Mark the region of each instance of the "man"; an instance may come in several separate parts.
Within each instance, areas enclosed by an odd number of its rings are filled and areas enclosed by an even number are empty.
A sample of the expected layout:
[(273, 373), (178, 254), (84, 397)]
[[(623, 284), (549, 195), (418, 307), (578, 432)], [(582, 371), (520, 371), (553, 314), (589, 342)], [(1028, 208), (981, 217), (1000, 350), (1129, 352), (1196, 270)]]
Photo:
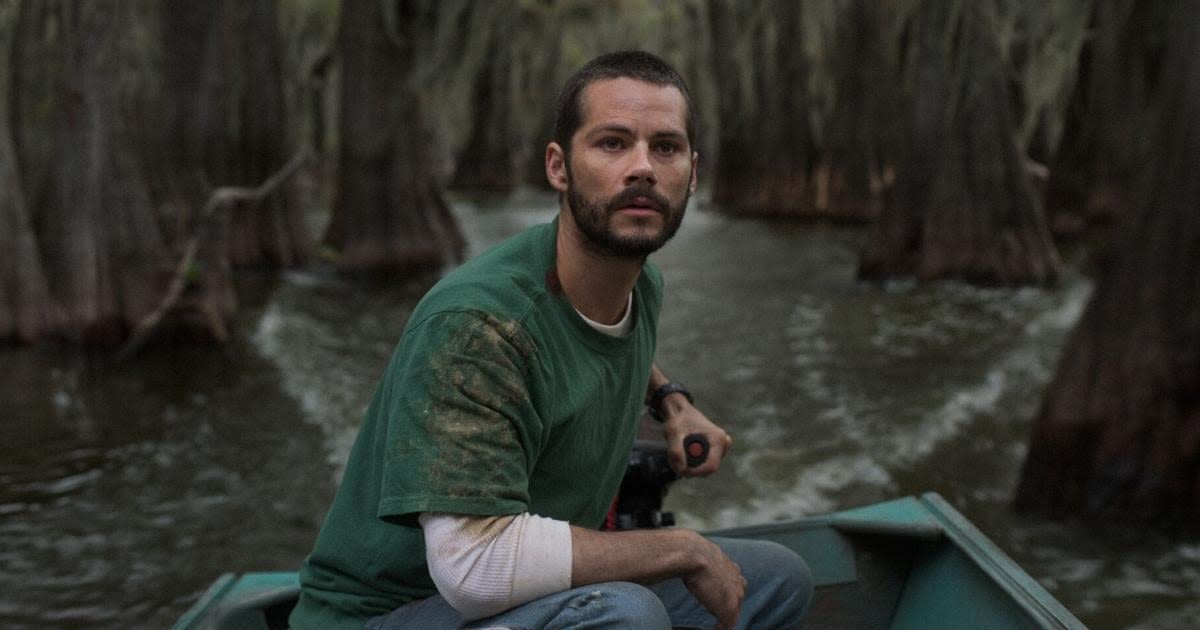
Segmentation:
[[(416, 307), (363, 422), (338, 493), (302, 574), (302, 598), (290, 620), (295, 627), (439, 628), (469, 627), (797, 627), (812, 593), (804, 562), (782, 546), (753, 541), (710, 540), (685, 529), (597, 532), (621, 480), (644, 402), (662, 421), (672, 466), (685, 475), (715, 473), (732, 439), (691, 404), (690, 393), (667, 379), (653, 364), (662, 277), (645, 258), (674, 235), (696, 184), (695, 115), (683, 79), (661, 59), (639, 51), (602, 55), (570, 78), (560, 99), (555, 141), (546, 148), (546, 173), (561, 197), (557, 220), (521, 233), (446, 276)], [(712, 446), (706, 463), (685, 470), (683, 436), (703, 433)]]

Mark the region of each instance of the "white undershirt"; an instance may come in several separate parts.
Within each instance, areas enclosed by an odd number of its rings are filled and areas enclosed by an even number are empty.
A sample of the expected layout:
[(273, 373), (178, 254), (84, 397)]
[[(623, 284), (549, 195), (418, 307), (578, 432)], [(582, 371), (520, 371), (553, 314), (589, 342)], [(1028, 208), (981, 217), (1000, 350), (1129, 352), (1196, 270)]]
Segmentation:
[(567, 522), (527, 514), (497, 516), (493, 517), (437, 513), (421, 513), (419, 521), (424, 530), (428, 568), (438, 591), (466, 621), (491, 616), (535, 599), (571, 588), (572, 546), (570, 527)]
[(609, 325), (603, 324), (592, 320), (576, 309), (576, 311), (591, 327), (600, 332), (613, 337), (624, 337), (628, 335), (632, 328), (632, 316), (631, 318), (633, 293), (631, 291), (628, 299), (622, 319), (615, 324)]
[[(438, 513), (421, 513), (418, 519), (424, 531), (428, 569), (439, 593), (468, 621), (494, 615), (532, 600), (571, 588), (572, 544), (569, 523), (525, 513), (517, 515), (481, 516)], [(578, 313), (591, 327), (604, 334), (615, 337), (626, 337), (632, 329), (632, 292), (621, 320), (613, 325), (600, 324)]]

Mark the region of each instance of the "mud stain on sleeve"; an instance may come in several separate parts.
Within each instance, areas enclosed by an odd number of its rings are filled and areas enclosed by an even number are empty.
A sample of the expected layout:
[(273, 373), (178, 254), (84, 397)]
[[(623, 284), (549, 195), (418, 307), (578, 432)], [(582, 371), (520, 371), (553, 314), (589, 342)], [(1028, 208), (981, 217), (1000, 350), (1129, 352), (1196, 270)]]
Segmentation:
[(426, 473), (429, 490), (451, 497), (493, 498), (528, 502), (528, 478), (526, 445), (518, 428), (528, 414), (529, 398), (527, 379), (534, 346), (518, 323), (486, 315), (463, 318), (462, 325), (451, 327), (432, 357), (428, 379), (428, 405), (419, 416), (436, 455), (427, 461)]

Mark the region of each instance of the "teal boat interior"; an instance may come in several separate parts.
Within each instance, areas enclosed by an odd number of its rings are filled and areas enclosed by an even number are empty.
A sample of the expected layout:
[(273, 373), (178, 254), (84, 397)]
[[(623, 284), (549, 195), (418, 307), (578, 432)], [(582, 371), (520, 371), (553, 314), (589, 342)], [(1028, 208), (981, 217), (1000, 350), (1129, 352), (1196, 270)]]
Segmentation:
[[(817, 589), (804, 627), (812, 629), (1007, 629), (1086, 628), (1081, 622), (937, 493), (929, 493), (793, 521), (707, 532), (715, 535), (773, 540), (793, 549), (809, 562)], [(222, 574), (174, 626), (175, 630), (261, 630), (283, 628), (299, 594), (297, 574), (290, 572)]]

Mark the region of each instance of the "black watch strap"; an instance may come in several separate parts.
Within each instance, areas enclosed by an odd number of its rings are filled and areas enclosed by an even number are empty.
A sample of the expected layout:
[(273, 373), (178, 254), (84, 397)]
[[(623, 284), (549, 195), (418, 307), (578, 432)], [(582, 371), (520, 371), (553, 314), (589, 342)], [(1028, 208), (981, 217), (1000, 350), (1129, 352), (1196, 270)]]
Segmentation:
[(647, 404), (650, 415), (657, 421), (662, 422), (666, 419), (661, 408), (662, 403), (666, 396), (676, 393), (684, 395), (690, 403), (694, 402), (694, 398), (683, 384), (676, 382), (669, 382), (656, 389), (650, 398)]

